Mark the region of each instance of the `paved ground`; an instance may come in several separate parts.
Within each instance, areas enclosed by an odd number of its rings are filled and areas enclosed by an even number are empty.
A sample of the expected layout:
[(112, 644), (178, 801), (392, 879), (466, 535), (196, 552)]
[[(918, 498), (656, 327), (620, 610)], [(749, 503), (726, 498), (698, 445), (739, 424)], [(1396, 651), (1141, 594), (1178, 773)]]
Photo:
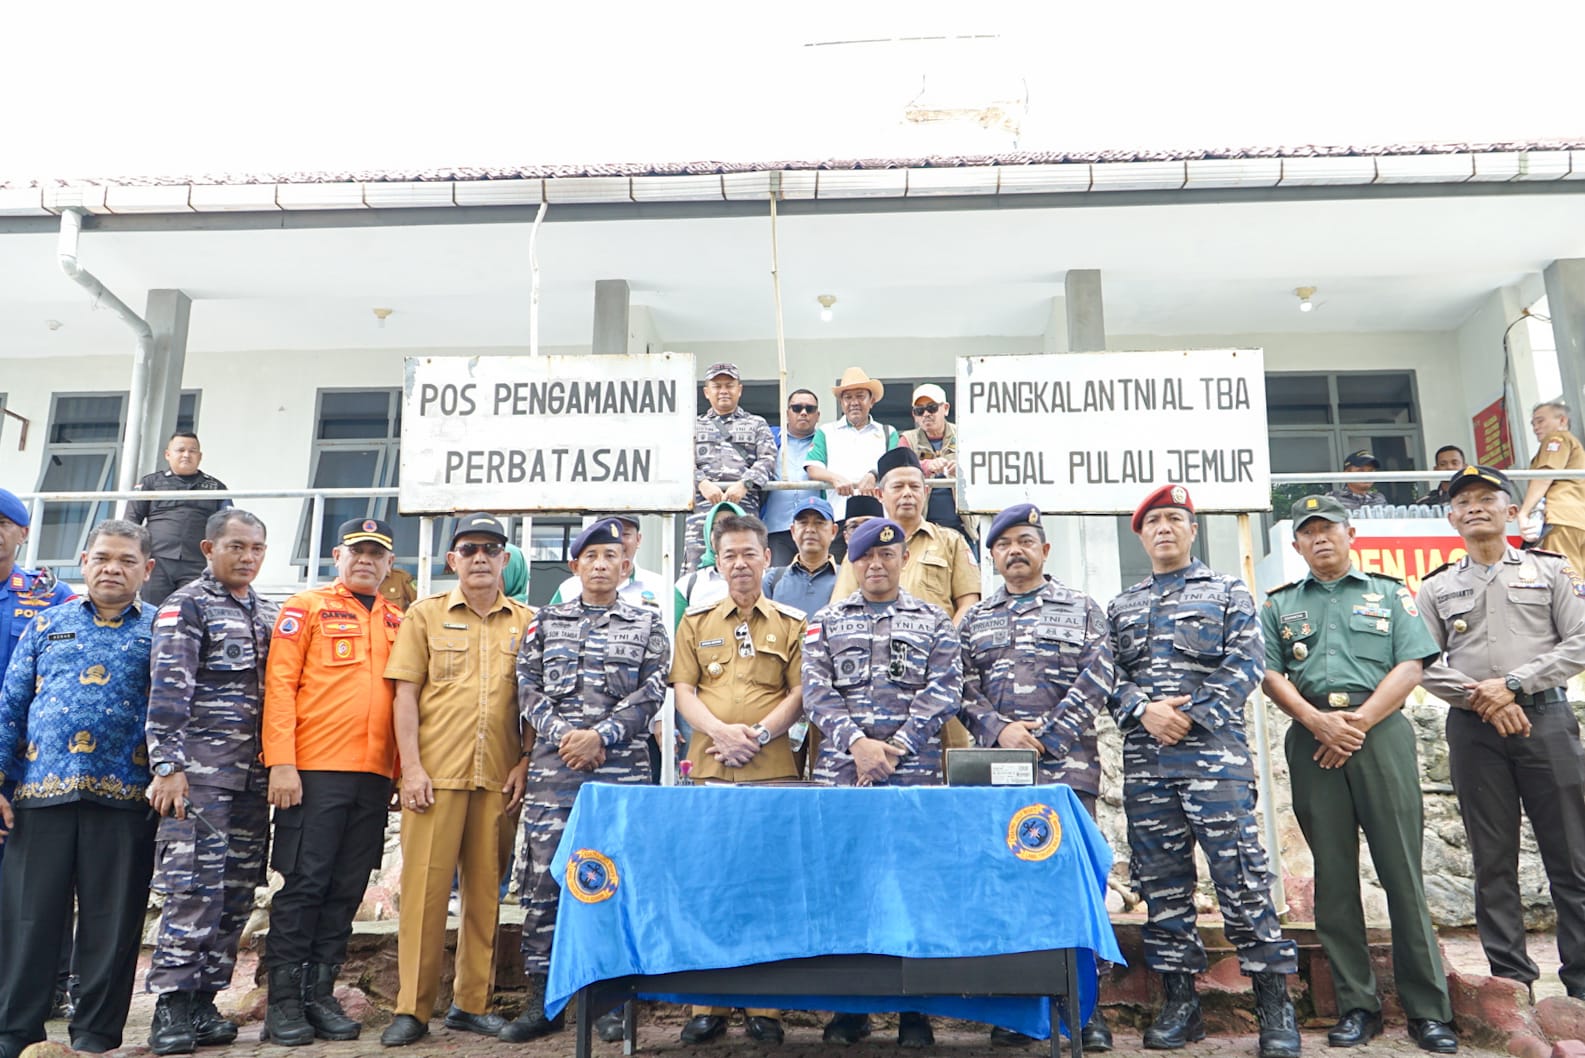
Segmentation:
[[(728, 1055), (776, 1054), (777, 1058), (830, 1058), (839, 1053), (849, 1058), (895, 1058), (901, 1053), (895, 1044), (895, 1021), (883, 1022), (865, 1043), (841, 1051), (823, 1045), (819, 1039), (823, 1015), (801, 1012), (788, 1014), (786, 1044), (770, 1048), (745, 1039), (740, 1024), (733, 1024), (726, 1037), (703, 1046), (684, 1046), (676, 1036), (685, 1018), (678, 1007), (645, 1004), (640, 1015), (638, 1052), (668, 1058), (724, 1058)], [(450, 1055), (484, 1058), (560, 1058), (573, 1054), (574, 1038), (571, 1030), (529, 1044), (511, 1045), (474, 1035), (446, 1030), (437, 1018), (429, 1038), (404, 1050), (386, 1050), (378, 1045), (378, 1035), (390, 1016), (381, 1010), (369, 1018), (364, 1040), (343, 1043), (319, 1042), (304, 1048), (287, 1048), (257, 1043), (257, 1023), (245, 1025), (238, 1043), (227, 1049), (206, 1049), (200, 1054), (236, 1058), (299, 1056), (303, 1058), (341, 1058), (383, 1054), (405, 1058)], [(1044, 1043), (1013, 1049), (989, 1047), (985, 1028), (960, 1022), (937, 1022), (937, 1053), (963, 1058), (1010, 1058), (1048, 1054)], [(1184, 1049), (1184, 1058), (1252, 1058), (1256, 1051), (1255, 1036), (1216, 1036)], [(124, 1048), (111, 1053), (117, 1056), (149, 1055), (146, 1040), (154, 999), (140, 992), (135, 995)], [(1487, 969), (1477, 941), (1459, 934), (1443, 941), (1450, 969), (1483, 974)], [(1402, 1024), (1389, 1024), (1385, 1035), (1356, 1054), (1413, 1058), (1423, 1054), (1405, 1036)], [(1531, 954), (1544, 969), (1557, 966), (1555, 940), (1547, 934), (1531, 935)], [(1138, 1029), (1118, 1026), (1116, 1054), (1130, 1056), (1152, 1054), (1141, 1049)], [(1304, 1032), (1305, 1052), (1320, 1054), (1328, 1050), (1323, 1029)], [(1537, 983), (1536, 999), (1564, 993), (1560, 982), (1550, 973)], [(618, 1058), (623, 1047), (594, 1041), (596, 1058)], [(252, 980), (254, 958), (244, 953), (236, 980)], [(66, 1023), (53, 1021), (49, 1027), (51, 1040), (66, 1042)], [(1499, 1055), (1465, 1045), (1462, 1054)]]

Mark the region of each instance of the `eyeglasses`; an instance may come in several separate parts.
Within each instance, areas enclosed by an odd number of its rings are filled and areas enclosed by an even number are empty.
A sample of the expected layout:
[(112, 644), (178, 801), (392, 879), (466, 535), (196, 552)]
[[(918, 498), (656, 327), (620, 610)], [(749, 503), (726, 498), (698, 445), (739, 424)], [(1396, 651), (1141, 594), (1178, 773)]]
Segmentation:
[(756, 652), (752, 642), (752, 636), (748, 625), (745, 620), (735, 628), (733, 634), (737, 642), (739, 656), (746, 659), (755, 657)]
[(457, 545), (455, 549), (456, 553), (465, 558), (470, 558), (482, 550), (487, 557), (495, 557), (501, 554), (505, 549), (504, 545), (492, 542), (486, 543), (476, 543), (470, 542)]
[(934, 414), (941, 408), (940, 404), (933, 402), (914, 405), (912, 409), (913, 416), (918, 417), (927, 414)]
[(818, 405), (810, 404), (788, 404), (788, 411), (801, 414), (813, 414), (818, 412)]

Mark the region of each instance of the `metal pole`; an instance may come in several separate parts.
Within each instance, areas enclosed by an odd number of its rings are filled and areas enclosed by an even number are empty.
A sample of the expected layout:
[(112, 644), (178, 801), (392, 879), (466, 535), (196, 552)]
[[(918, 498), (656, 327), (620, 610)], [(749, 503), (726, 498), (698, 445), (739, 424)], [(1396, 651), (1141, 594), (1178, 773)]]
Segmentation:
[[(662, 572), (667, 584), (666, 600), (661, 610), (668, 621), (668, 641), (676, 635), (674, 552), (675, 514), (667, 513), (662, 516)], [(676, 784), (676, 724), (675, 707), (672, 693), (669, 689), (661, 710), (661, 786), (672, 786)]]
[(29, 518), (30, 528), (24, 551), (23, 569), (35, 571), (38, 567), (38, 553), (40, 545), (40, 535), (38, 531), (41, 516), (44, 504), (41, 499), (34, 497), (29, 502)]
[[(1257, 689), (1254, 693), (1254, 741), (1257, 766), (1257, 787), (1267, 853), (1272, 872), (1272, 900), (1277, 913), (1282, 914), (1287, 910), (1273, 789), (1274, 783), (1271, 766), (1266, 719), (1267, 702), (1264, 695)], [(1246, 512), (1238, 515), (1242, 575), (1246, 585), (1253, 590), (1255, 579), (1253, 543), (1250, 515)]]
[(433, 517), (429, 515), (420, 515), (417, 587), (418, 598), (426, 598), (431, 592), (430, 580), (433, 549)]
[(323, 531), (322, 520), (322, 496), (316, 493), (312, 498), (311, 511), (310, 538), (307, 556), (306, 587), (313, 590), (318, 584)]
[[(779, 396), (783, 445), (784, 451), (787, 434), (787, 364), (779, 265), (777, 200), (780, 188), (780, 172), (772, 172), (771, 177), (772, 183), (769, 195), (771, 230), (771, 273), (773, 288), (778, 364)], [(782, 477), (785, 479), (785, 466)]]

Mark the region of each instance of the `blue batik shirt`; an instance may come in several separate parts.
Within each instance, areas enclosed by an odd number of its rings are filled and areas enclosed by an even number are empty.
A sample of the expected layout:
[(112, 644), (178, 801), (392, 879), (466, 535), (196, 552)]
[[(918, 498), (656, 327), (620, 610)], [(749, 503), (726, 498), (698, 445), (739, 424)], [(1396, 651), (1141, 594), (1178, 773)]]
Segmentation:
[(86, 595), (79, 600), (39, 612), (23, 634), (12, 657), (0, 695), (0, 773), (17, 782), (14, 803), (35, 807), (78, 801), (144, 810), (150, 776), (145, 738), (154, 609), (135, 601), (114, 618), (102, 619)]

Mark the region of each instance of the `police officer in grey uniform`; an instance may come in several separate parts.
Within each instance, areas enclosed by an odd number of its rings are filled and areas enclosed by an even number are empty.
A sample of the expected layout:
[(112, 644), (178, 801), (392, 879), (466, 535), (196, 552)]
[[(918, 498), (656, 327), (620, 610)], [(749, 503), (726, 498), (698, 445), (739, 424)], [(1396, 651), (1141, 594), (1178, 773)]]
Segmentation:
[(1449, 519), (1469, 553), (1425, 576), (1418, 601), (1422, 617), (1445, 655), (1426, 669), (1423, 687), (1450, 704), (1446, 726), (1452, 778), (1474, 861), (1477, 926), (1493, 975), (1531, 984), (1540, 972), (1526, 951), (1523, 912), (1517, 876), (1521, 804), (1529, 816), (1546, 870), (1558, 922), (1559, 975), (1570, 996), (1585, 999), (1585, 755), (1565, 683), (1585, 666), (1585, 581), (1563, 556), (1540, 550), (1520, 551), (1508, 545), (1504, 528), (1517, 514), (1519, 493), (1500, 470), (1472, 464), (1448, 479)]
[(241, 934), (251, 912), (256, 887), (264, 883), (268, 827), (267, 774), (259, 758), (264, 673), (277, 606), (251, 589), (267, 549), (264, 523), (249, 512), (229, 508), (209, 517), (201, 547), (209, 566), (198, 579), (172, 593), (155, 616), (151, 661), (151, 687), (146, 729), (153, 780), (149, 793), (151, 806), (164, 817), (157, 831), (153, 888), (166, 896), (146, 987), (159, 996), (151, 1025), (150, 1046), (156, 1054), (190, 1053), (196, 1046), (232, 1043), (237, 1036), (237, 1024), (218, 1015), (214, 997), (230, 985)]
[(1193, 977), (1209, 965), (1195, 925), (1195, 843), (1205, 851), (1228, 939), (1237, 950), (1241, 971), (1253, 979), (1260, 1024), (1260, 1058), (1295, 1058), (1301, 1046), (1285, 977), (1297, 970), (1296, 945), (1282, 936), (1270, 892), (1271, 876), (1256, 822), (1254, 772), (1244, 729), (1245, 703), (1264, 673), (1264, 647), (1252, 597), (1242, 581), (1215, 572), (1191, 555), (1197, 527), (1188, 490), (1169, 484), (1146, 496), (1131, 520), (1152, 565), (1152, 575), (1115, 598), (1107, 608), (1118, 680), (1110, 707), (1124, 738), (1125, 804), (1134, 877), (1149, 911), (1142, 933), (1147, 966), (1163, 975), (1166, 1003), (1143, 1037), (1147, 1049), (1176, 1049), (1205, 1035)]
[(605, 517), (586, 528), (571, 545), (572, 568), (582, 582), (579, 599), (543, 608), (525, 629), (517, 663), (518, 699), (527, 732), (534, 731), (523, 816), (525, 864), (520, 870), (520, 892), (526, 909), (521, 944), (528, 987), (527, 1003), (521, 1016), (500, 1031), (500, 1040), (524, 1043), (562, 1028), (564, 1013), (551, 1020), (543, 1008), (560, 889), (549, 868), (579, 789), (586, 782), (647, 783), (652, 781), (645, 734), (665, 695), (670, 667), (669, 641), (658, 611), (621, 602), (617, 593), (632, 569), (623, 547), (621, 520)]
[[(1115, 676), (1104, 610), (1092, 599), (1044, 574), (1049, 548), (1037, 506), (1022, 503), (1002, 511), (994, 520), (984, 544), (1005, 584), (989, 597), (970, 608), (961, 625), (965, 725), (980, 745), (1030, 749), (1039, 755), (1038, 782), (1069, 784), (1094, 819), (1101, 775), (1094, 720), (1114, 691)], [(1083, 1029), (1082, 1041), (1085, 1051), (1110, 1051), (1113, 1040), (1099, 1005)], [(990, 1034), (995, 1043), (1024, 1043), (1027, 1036), (996, 1026)]]
[[(902, 591), (899, 584), (907, 552), (902, 526), (888, 518), (877, 518), (860, 525), (849, 541), (848, 554), (861, 588), (817, 612), (809, 621), (804, 639), (802, 678), (805, 712), (823, 734), (813, 774), (816, 781), (831, 785), (933, 785), (939, 783), (941, 756), (939, 734), (945, 721), (960, 712), (962, 673), (958, 634), (945, 612)], [(868, 1015), (839, 1013), (824, 1027), (825, 1042), (853, 1044), (869, 1032)], [(935, 1042), (928, 1019), (917, 1012), (901, 1014), (898, 1043), (906, 1047), (929, 1047)]]

